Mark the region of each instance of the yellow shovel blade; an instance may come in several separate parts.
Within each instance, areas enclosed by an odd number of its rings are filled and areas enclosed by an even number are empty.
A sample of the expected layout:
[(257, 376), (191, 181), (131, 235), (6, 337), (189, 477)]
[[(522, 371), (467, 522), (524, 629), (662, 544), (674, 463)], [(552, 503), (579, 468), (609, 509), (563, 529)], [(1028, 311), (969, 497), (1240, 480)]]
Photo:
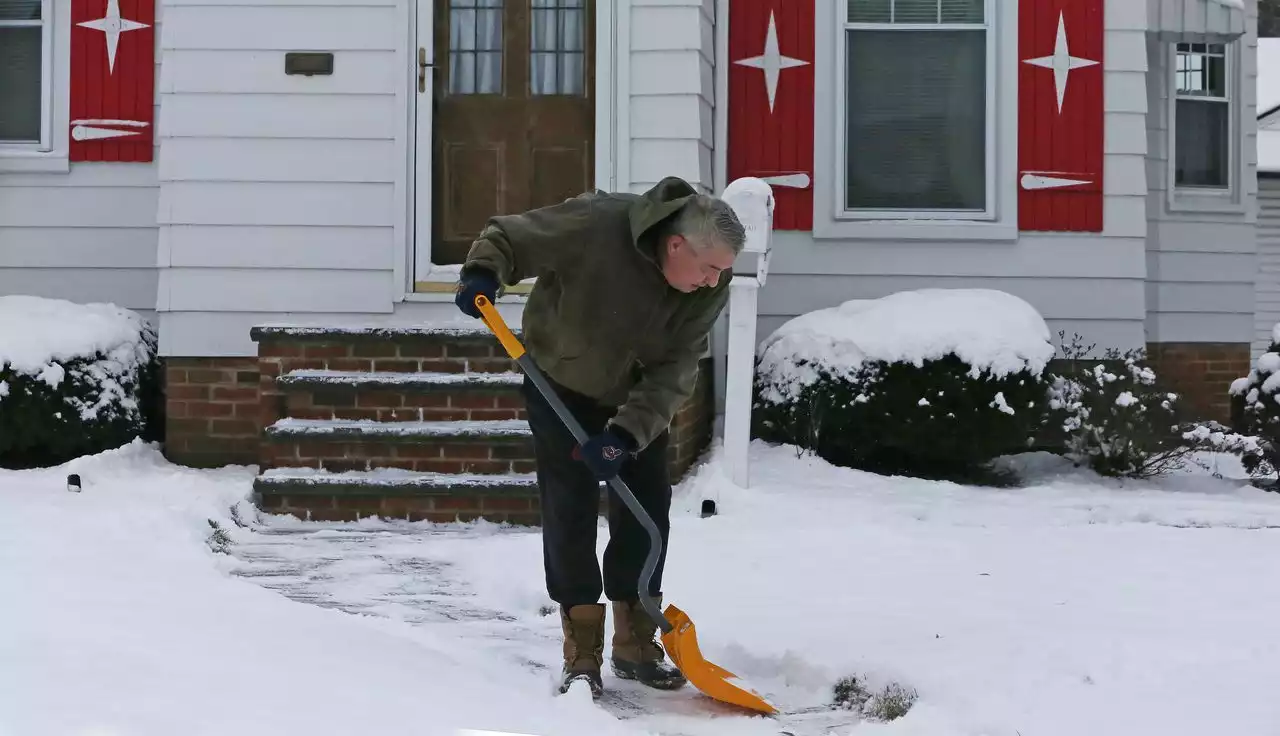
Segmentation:
[(686, 679), (703, 693), (719, 701), (739, 706), (754, 711), (770, 715), (776, 713), (777, 709), (752, 690), (736, 682), (738, 678), (735, 674), (704, 659), (698, 646), (694, 624), (685, 613), (673, 605), (668, 605), (663, 615), (672, 626), (672, 630), (663, 634), (661, 638), (668, 654)]

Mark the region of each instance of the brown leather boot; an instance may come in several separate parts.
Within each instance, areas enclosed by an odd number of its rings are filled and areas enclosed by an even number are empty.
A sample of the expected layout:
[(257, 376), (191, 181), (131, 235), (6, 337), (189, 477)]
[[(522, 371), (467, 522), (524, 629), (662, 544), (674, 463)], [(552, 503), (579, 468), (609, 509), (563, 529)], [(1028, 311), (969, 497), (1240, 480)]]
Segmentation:
[(594, 697), (599, 697), (603, 692), (601, 669), (603, 661), (603, 641), (606, 609), (603, 603), (575, 605), (567, 609), (562, 606), (560, 612), (564, 641), (563, 649), (564, 663), (559, 691), (564, 694), (575, 680), (586, 680)]
[[(666, 690), (678, 689), (686, 683), (686, 679), (675, 666), (666, 662), (666, 653), (656, 637), (658, 627), (639, 604), (638, 600), (612, 603), (614, 630), (612, 641), (611, 663), (614, 674), (620, 678), (635, 680), (654, 688)], [(661, 607), (661, 595), (656, 600)]]

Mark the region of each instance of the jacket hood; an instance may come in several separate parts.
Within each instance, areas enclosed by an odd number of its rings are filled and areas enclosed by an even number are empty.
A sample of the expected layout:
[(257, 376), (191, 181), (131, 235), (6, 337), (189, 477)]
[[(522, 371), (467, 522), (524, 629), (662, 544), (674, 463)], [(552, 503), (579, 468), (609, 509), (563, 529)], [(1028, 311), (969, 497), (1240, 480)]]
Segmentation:
[(640, 243), (643, 235), (680, 210), (687, 201), (698, 192), (689, 183), (678, 177), (670, 176), (663, 179), (638, 197), (629, 210), (629, 219), (633, 241), (643, 250)]

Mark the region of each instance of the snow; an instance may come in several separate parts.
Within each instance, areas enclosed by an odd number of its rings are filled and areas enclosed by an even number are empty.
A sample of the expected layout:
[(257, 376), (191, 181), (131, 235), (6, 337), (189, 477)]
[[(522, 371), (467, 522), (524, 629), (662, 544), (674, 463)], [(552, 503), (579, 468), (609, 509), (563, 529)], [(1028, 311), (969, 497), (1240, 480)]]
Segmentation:
[(983, 289), (925, 289), (899, 292), (874, 300), (850, 300), (840, 305), (803, 314), (785, 323), (761, 343), (758, 371), (766, 376), (770, 385), (764, 398), (775, 401), (790, 400), (818, 378), (818, 367), (836, 374), (852, 374), (864, 361), (908, 362), (916, 365), (954, 352), (976, 371), (986, 370), (1000, 377), (1026, 368), (1038, 374), (1055, 354), (1048, 327), (1037, 311), (1022, 299), (1002, 291)]
[(437, 436), (441, 435), (456, 436), (476, 435), (489, 436), (521, 436), (531, 434), (527, 420), (507, 420), (403, 421), (388, 422), (362, 419), (305, 419), (286, 417), (276, 421), (271, 427), (279, 433), (314, 436), (345, 432), (356, 432), (366, 435), (391, 436)]
[[(1237, 461), (1206, 456), (1226, 478), (1197, 469), (1156, 482), (1105, 481), (1049, 455), (1031, 454), (1008, 461), (1030, 478), (1027, 488), (990, 489), (867, 474), (758, 442), (752, 444), (753, 485), (745, 490), (727, 482), (718, 456), (676, 489), (664, 595), (693, 618), (702, 653), (787, 708), (824, 703), (836, 678), (860, 673), (875, 689), (896, 681), (919, 695), (906, 717), (836, 730), (832, 736), (1109, 736), (1273, 733), (1280, 717), (1274, 686), (1280, 677), (1280, 584), (1273, 563), (1280, 540), (1280, 496), (1246, 487)], [(660, 713), (620, 721), (576, 697), (549, 697), (551, 672), (559, 656), (559, 621), (538, 611), (546, 605), (538, 531), (480, 523), (441, 525), (400, 522), (314, 523), (256, 514), (246, 503), (254, 469), (193, 470), (168, 465), (152, 447), (138, 443), (50, 470), (0, 471), (0, 586), (6, 592), (0, 634), (0, 736), (169, 736), (180, 733), (294, 736), (409, 733), (447, 736), (471, 729), (548, 736), (585, 735), (776, 736), (778, 724), (743, 715), (699, 716), (696, 690), (657, 695)], [(225, 556), (207, 547), (213, 518), (231, 540)], [(717, 498), (719, 515), (699, 518), (701, 499)], [(67, 472), (82, 474), (83, 493), (65, 491)]]
[(436, 384), (480, 383), (518, 384), (524, 381), (524, 373), (511, 371), (495, 372), (405, 372), (386, 371), (358, 372), (318, 369), (298, 369), (287, 372), (286, 376), (290, 378), (329, 384), (355, 384), (374, 383), (385, 385), (406, 383), (421, 384), (425, 383)]
[(148, 357), (142, 343), (143, 320), (140, 315), (112, 304), (98, 303), (80, 304), (65, 300), (23, 295), (0, 295), (0, 368), (6, 364), (16, 373), (35, 376), (55, 389), (66, 375), (60, 363), (76, 358), (90, 357), (99, 351), (122, 369), (132, 369)]

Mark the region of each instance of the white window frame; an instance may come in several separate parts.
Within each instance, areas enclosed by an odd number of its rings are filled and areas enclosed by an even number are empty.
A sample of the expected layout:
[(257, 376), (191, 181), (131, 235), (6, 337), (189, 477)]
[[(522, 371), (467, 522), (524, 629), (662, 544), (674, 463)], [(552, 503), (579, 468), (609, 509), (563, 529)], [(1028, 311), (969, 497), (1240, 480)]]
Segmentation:
[(35, 142), (20, 142), (0, 140), (0, 150), (14, 150), (47, 152), (52, 150), (52, 129), (54, 81), (53, 76), (53, 49), (54, 39), (53, 4), (52, 0), (41, 0), (41, 21), (21, 20), (0, 20), (0, 28), (16, 28), (38, 26), (42, 28), (41, 41), (41, 80), (42, 90), (40, 106), (41, 119), (40, 140)]
[[(1241, 103), (1243, 95), (1239, 71), (1242, 67), (1240, 55), (1241, 49), (1239, 41), (1224, 41), (1225, 98), (1181, 97), (1177, 93), (1178, 45), (1189, 41), (1173, 41), (1166, 46), (1166, 104), (1165, 111), (1168, 133), (1165, 149), (1166, 159), (1166, 205), (1171, 212), (1243, 212), (1244, 206), (1241, 195), (1243, 181), (1242, 173), (1245, 163), (1242, 158), (1241, 123)], [(1176, 112), (1179, 99), (1204, 101), (1225, 99), (1228, 110), (1227, 171), (1225, 187), (1193, 186), (1176, 184), (1176, 159), (1177, 145)]]
[[(59, 11), (54, 0), (41, 0), (42, 56), (41, 134), (39, 142), (0, 142), (0, 172), (40, 172), (63, 173), (69, 170), (68, 157), (68, 136), (65, 124), (67, 117), (69, 70), (69, 26), (62, 14), (66, 7)], [(4, 26), (32, 25), (30, 21), (0, 22)]]
[[(833, 25), (835, 30), (835, 92), (834, 111), (835, 175), (831, 203), (835, 223), (871, 220), (922, 220), (952, 222), (993, 221), (997, 219), (997, 118), (998, 75), (997, 70), (997, 48), (1001, 42), (997, 3), (993, 0), (984, 0), (984, 23), (891, 24), (881, 23), (851, 23), (847, 21), (847, 0), (838, 0), (834, 4), (839, 17)], [(846, 205), (846, 149), (848, 140), (846, 107), (847, 30), (937, 31), (962, 29), (973, 30), (982, 28), (986, 35), (985, 134), (985, 173), (984, 210), (890, 210), (848, 209)]]

